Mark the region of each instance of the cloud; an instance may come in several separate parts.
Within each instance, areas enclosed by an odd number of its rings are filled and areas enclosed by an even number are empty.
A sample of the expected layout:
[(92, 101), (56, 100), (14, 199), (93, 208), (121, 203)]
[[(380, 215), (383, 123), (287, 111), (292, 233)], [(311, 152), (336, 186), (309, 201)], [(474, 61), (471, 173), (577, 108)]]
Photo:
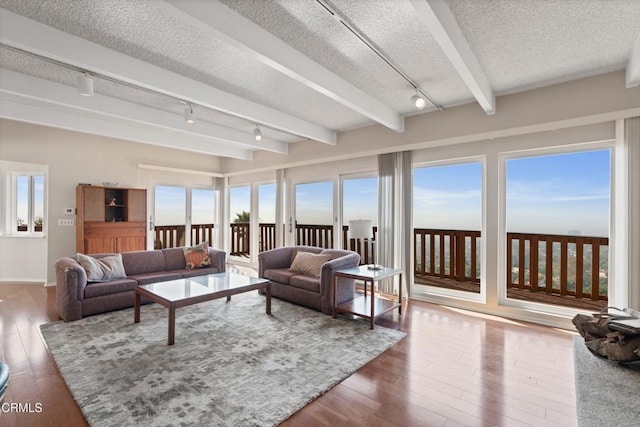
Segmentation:
[(478, 207), (482, 196), (481, 190), (444, 191), (440, 190), (435, 190), (416, 187), (413, 192), (414, 204), (418, 206), (431, 207), (440, 207), (449, 204), (457, 205), (462, 204), (459, 202), (465, 202), (469, 204), (474, 203), (478, 203)]
[(535, 180), (523, 181), (509, 180), (507, 183), (507, 202), (555, 203), (593, 201), (608, 201), (610, 198), (610, 191), (608, 186), (595, 186), (591, 183), (580, 181), (571, 181), (556, 179), (550, 179), (546, 180)]

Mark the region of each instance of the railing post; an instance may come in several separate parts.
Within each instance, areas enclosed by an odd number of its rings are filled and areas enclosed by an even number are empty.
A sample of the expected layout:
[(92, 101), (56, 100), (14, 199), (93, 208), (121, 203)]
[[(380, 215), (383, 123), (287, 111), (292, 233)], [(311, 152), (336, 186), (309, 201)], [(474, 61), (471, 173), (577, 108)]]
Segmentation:
[(567, 295), (568, 268), (568, 262), (567, 264), (568, 256), (568, 238), (564, 237), (560, 239), (561, 249), (561, 254), (560, 277), (560, 294), (563, 296)]
[(455, 249), (456, 257), (455, 261), (456, 269), (455, 276), (456, 280), (461, 282), (465, 281), (466, 272), (465, 271), (465, 236), (463, 232), (458, 231), (459, 232), (452, 233), (449, 239), (453, 239), (455, 235)]
[(530, 274), (529, 273), (530, 281), (530, 287), (532, 292), (538, 292), (538, 250), (539, 252), (538, 243), (538, 237), (534, 235), (530, 235), (529, 245), (530, 261), (530, 268), (529, 266)]
[(582, 298), (585, 296), (584, 293), (584, 240), (580, 239), (576, 239), (576, 263), (575, 290), (575, 294), (576, 298)]
[(600, 299), (599, 292), (600, 282), (599, 278), (600, 262), (600, 242), (595, 238), (592, 243), (592, 269), (591, 274), (592, 278), (591, 299), (595, 301)]
[(513, 233), (507, 233), (506, 253), (507, 259), (507, 288), (513, 287)]
[(519, 235), (518, 244), (518, 250), (519, 254), (518, 267), (519, 271), (518, 278), (518, 288), (524, 289), (526, 285), (525, 278), (526, 263), (525, 262), (525, 235)]
[(546, 254), (545, 252), (546, 258), (546, 275), (545, 279), (546, 285), (545, 289), (546, 293), (551, 294), (553, 291), (553, 245), (554, 245), (552, 237), (547, 236), (545, 246)]

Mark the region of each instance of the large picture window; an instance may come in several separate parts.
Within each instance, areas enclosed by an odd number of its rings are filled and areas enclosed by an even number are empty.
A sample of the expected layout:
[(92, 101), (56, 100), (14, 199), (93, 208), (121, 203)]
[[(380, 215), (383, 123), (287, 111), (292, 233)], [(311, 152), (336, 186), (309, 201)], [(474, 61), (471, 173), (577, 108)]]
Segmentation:
[(507, 298), (511, 300), (527, 301), (593, 310), (599, 310), (607, 306), (608, 284), (609, 233), (611, 154), (610, 149), (524, 157), (508, 159), (506, 163), (506, 195), (507, 267), (508, 271)]
[(414, 168), (413, 214), (414, 224), (414, 283), (418, 286), (430, 286), (444, 290), (479, 294), (481, 290), (481, 271), (482, 249), (481, 241), (482, 217), (482, 191), (483, 185), (482, 162), (471, 162)]

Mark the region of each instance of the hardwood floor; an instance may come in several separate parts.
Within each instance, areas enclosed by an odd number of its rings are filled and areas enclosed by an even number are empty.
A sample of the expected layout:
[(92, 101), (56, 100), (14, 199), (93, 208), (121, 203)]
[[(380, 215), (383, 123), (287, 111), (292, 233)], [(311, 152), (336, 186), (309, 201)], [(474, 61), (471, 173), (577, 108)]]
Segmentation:
[[(400, 320), (396, 312), (388, 314), (376, 324), (407, 331), (407, 337), (285, 421), (282, 426), (526, 426), (576, 426), (575, 399), (571, 333), (541, 326), (497, 318), (421, 302), (410, 302)], [(48, 352), (39, 330), (39, 325), (56, 320), (55, 289), (37, 285), (0, 283), (0, 358), (10, 365), (11, 379), (4, 403), (30, 403), (34, 412), (36, 403), (42, 404), (42, 412), (22, 413), (0, 411), (0, 426), (84, 426), (86, 422)]]

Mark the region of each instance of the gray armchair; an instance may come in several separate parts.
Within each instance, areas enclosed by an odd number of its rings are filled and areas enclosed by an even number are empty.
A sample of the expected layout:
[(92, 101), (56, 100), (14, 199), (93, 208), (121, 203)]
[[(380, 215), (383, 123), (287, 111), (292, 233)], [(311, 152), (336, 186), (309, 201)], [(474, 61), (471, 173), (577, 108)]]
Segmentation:
[[(357, 267), (360, 261), (360, 255), (353, 251), (333, 249), (325, 249), (307, 246), (289, 246), (263, 252), (258, 255), (259, 265), (259, 276), (271, 280), (272, 296), (312, 308), (327, 314), (332, 314), (333, 292), (333, 278), (335, 270), (344, 268)], [(321, 266), (320, 277), (316, 277), (289, 270), (297, 254), (302, 251), (317, 254), (330, 254), (330, 259)], [(341, 304), (354, 299), (355, 289), (355, 279), (339, 278), (337, 303)]]

